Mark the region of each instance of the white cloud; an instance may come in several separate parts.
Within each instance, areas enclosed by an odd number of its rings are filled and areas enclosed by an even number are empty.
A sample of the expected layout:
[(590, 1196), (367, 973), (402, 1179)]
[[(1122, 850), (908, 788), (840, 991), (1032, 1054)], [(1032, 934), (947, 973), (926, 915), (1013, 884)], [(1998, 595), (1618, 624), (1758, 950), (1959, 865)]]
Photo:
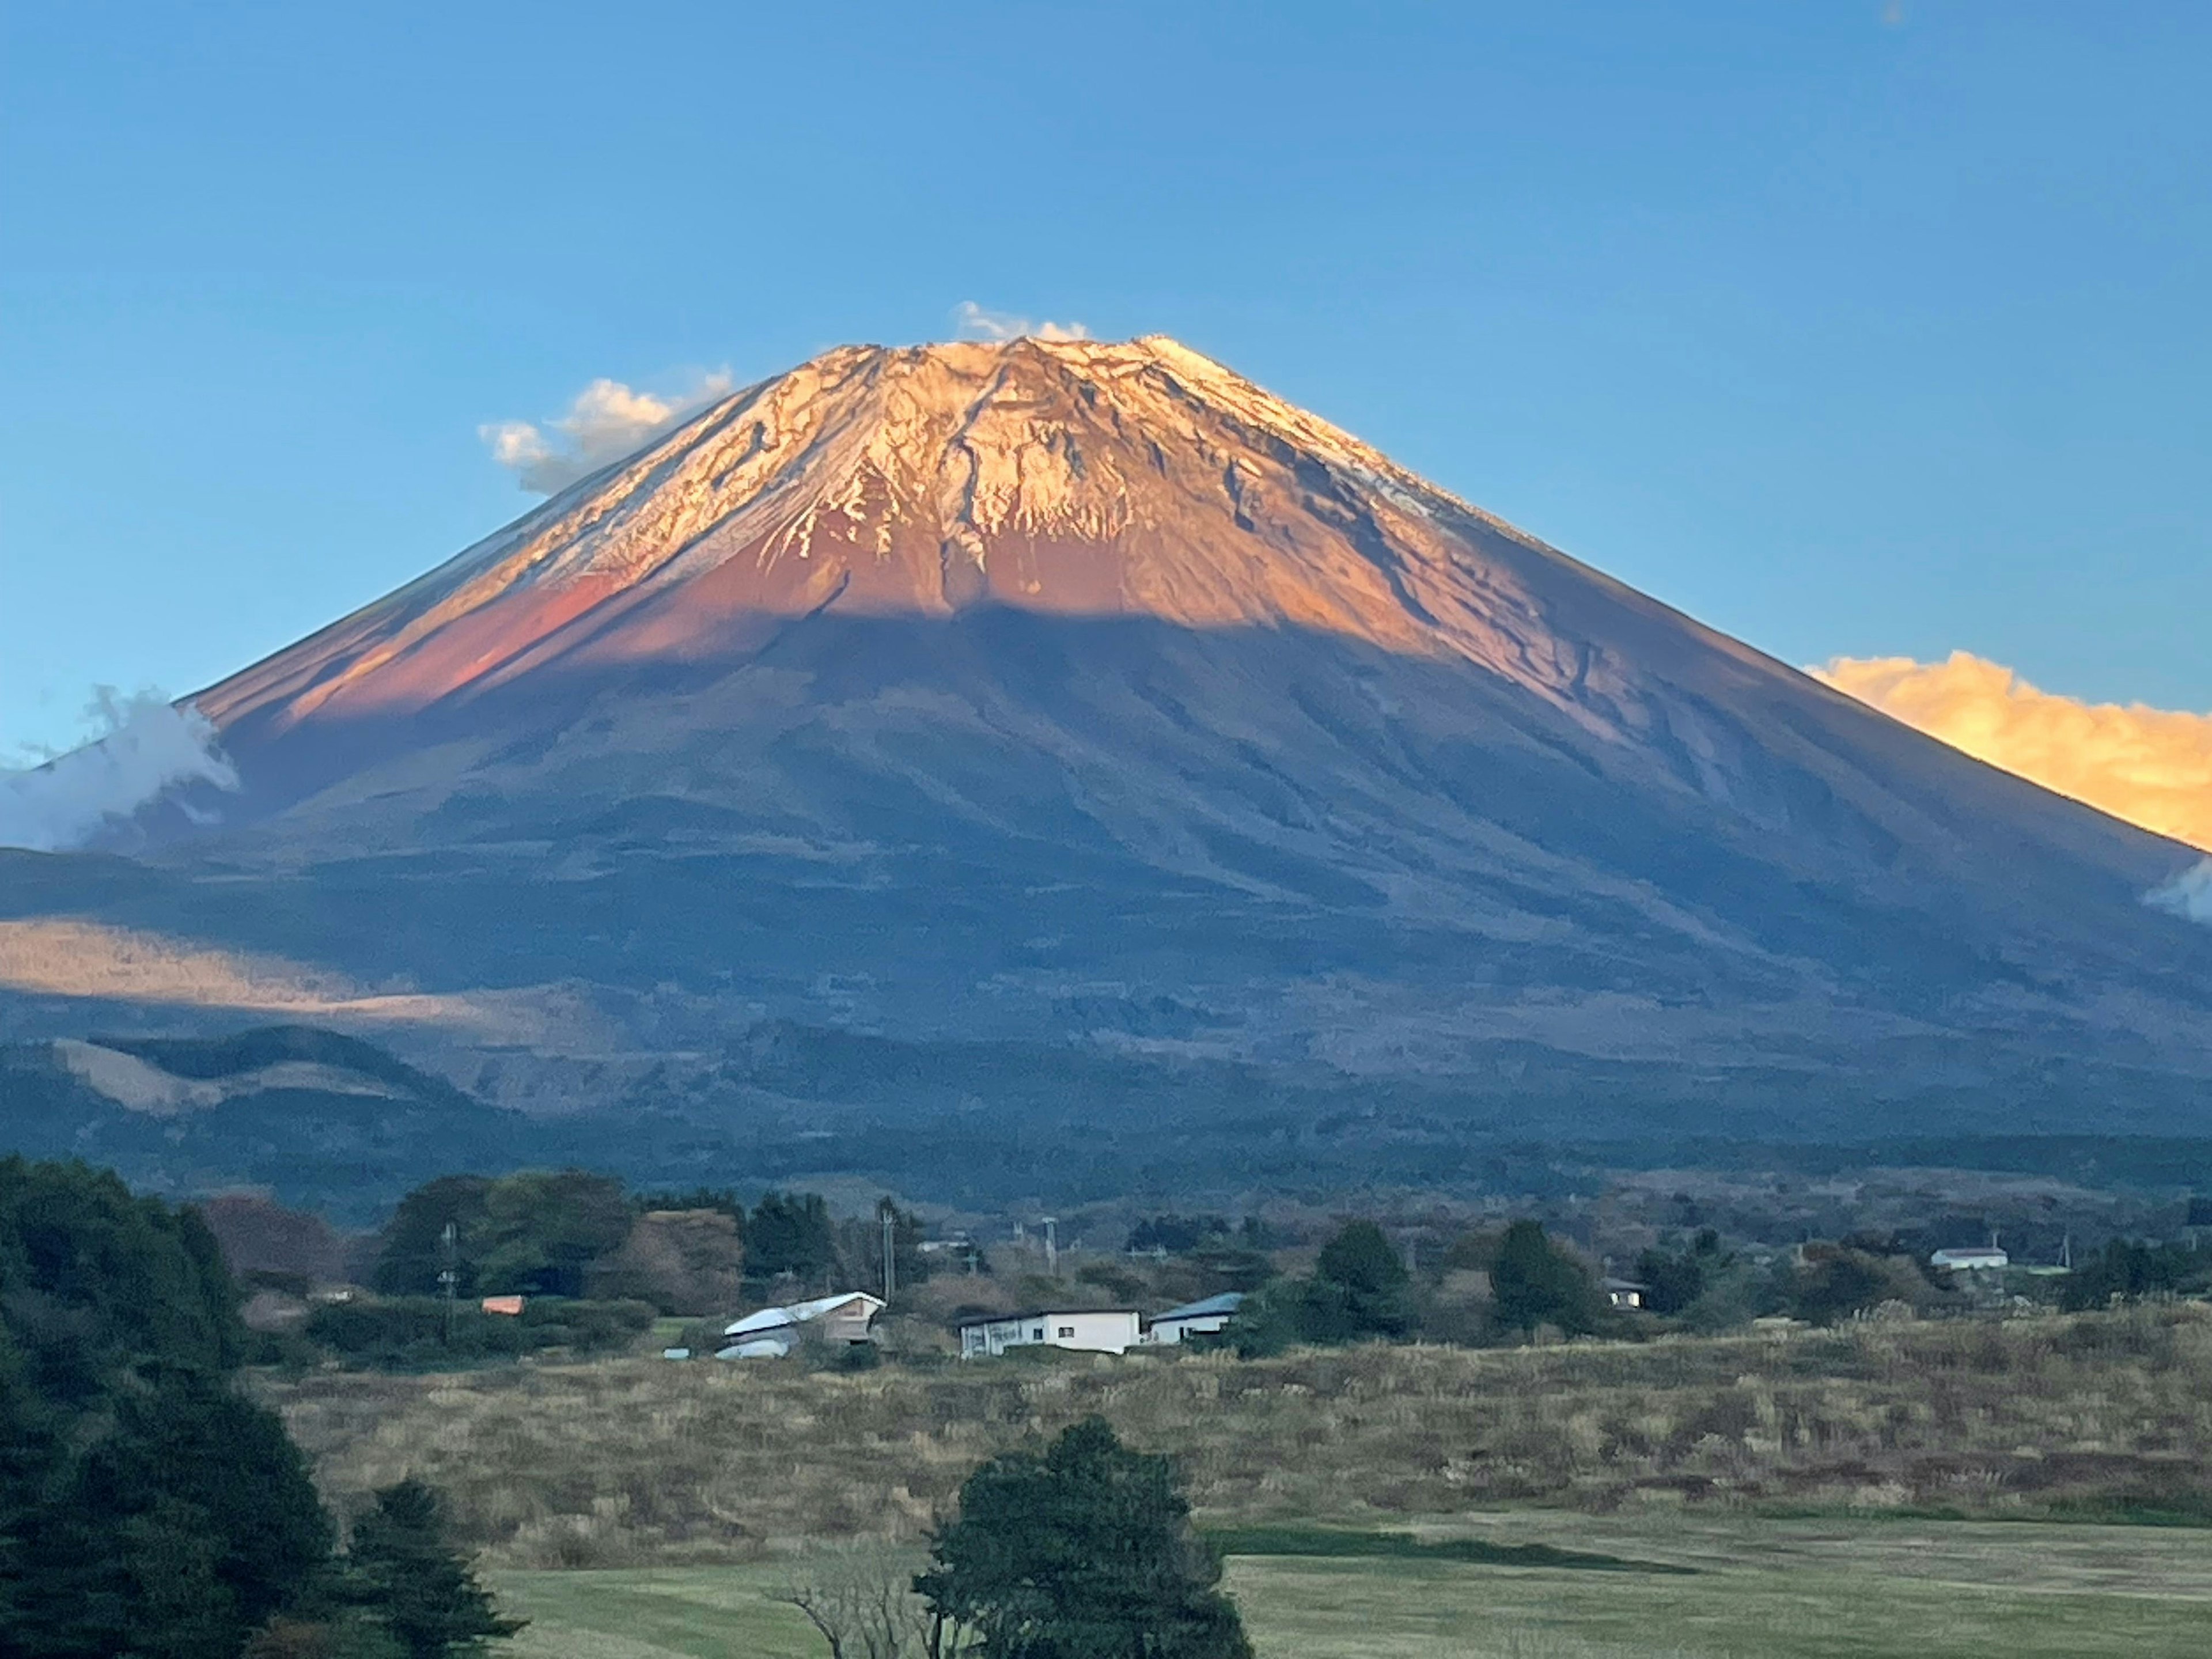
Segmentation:
[(1022, 337), (1033, 337), (1050, 341), (1079, 341), (1091, 337), (1088, 326), (1078, 322), (1036, 321), (1027, 317), (988, 310), (970, 299), (961, 302), (952, 312), (957, 335), (963, 338), (1003, 342)]
[(609, 379), (596, 379), (574, 398), (568, 411), (544, 426), (519, 419), (487, 423), (477, 429), (496, 462), (516, 473), (520, 488), (548, 495), (611, 463), (621, 459), (732, 388), (732, 376), (725, 370), (699, 376), (688, 389), (665, 396), (642, 391)]
[[(1959, 651), (1942, 664), (1923, 664), (1908, 658), (1836, 659), (1809, 673), (1901, 721), (1996, 766), (2147, 829), (2212, 853), (2212, 715), (2161, 710), (2142, 705), (2094, 704), (2043, 691), (2001, 665)], [(2196, 921), (2212, 924), (2212, 858), (2146, 897), (2145, 902)]]
[(1839, 658), (1812, 672), (1816, 677), (1904, 722), (1993, 764), (2139, 825), (2212, 853), (2212, 714), (2166, 711), (2140, 705), (2094, 704), (2043, 691), (2001, 665), (1959, 651), (1941, 664), (1923, 664), (1906, 658), (1863, 659)]
[(190, 705), (173, 706), (158, 691), (148, 690), (125, 699), (112, 687), (99, 687), (86, 713), (101, 730), (94, 739), (30, 769), (0, 771), (0, 846), (58, 851), (81, 844), (110, 820), (126, 817), (175, 785), (201, 781), (227, 790), (239, 787), (238, 775), (216, 745), (213, 726)]
[(2147, 895), (2144, 902), (2194, 921), (2212, 925), (2212, 859), (2204, 860), (2172, 882)]

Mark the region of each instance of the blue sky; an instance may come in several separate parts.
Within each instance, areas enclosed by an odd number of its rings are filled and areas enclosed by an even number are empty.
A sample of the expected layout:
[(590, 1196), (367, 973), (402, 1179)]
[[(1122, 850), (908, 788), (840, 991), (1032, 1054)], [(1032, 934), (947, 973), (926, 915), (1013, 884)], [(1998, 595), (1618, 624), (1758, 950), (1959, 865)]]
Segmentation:
[(1313, 6), (1183, 3), (1160, 6), (18, 5), (0, 15), (0, 743), (66, 741), (94, 683), (191, 690), (395, 586), (529, 505), (477, 435), (485, 422), (555, 416), (594, 377), (672, 389), (704, 369), (756, 378), (840, 341), (945, 337), (958, 301), (1082, 323), (1102, 336), (1170, 331), (1594, 564), (1788, 659), (1973, 649), (2067, 694), (2212, 709), (2212, 414), (2211, 6), (1861, 0), (1815, 3)]

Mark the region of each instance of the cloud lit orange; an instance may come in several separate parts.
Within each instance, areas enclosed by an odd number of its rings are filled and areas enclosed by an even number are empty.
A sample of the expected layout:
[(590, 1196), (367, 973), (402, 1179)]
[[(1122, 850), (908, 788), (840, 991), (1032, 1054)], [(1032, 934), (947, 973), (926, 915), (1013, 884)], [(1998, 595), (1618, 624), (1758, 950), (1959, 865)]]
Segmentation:
[(1816, 678), (1970, 755), (2146, 828), (2212, 852), (2212, 715), (2160, 710), (2142, 705), (2093, 704), (2043, 691), (2006, 667), (1960, 651), (1941, 664), (1923, 664), (1908, 658), (1838, 659), (1811, 671)]

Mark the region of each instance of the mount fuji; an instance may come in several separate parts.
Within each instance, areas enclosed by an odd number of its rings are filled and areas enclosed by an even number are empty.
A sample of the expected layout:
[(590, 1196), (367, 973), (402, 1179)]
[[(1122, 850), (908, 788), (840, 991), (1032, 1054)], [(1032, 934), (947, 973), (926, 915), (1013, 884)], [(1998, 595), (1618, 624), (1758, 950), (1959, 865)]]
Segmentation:
[(2194, 862), (2191, 852), (1969, 759), (1543, 544), (1171, 339), (844, 348), (725, 398), (396, 592), (194, 696), (241, 786), (192, 785), (81, 854), (0, 859), (0, 1027), (26, 1037), (109, 1027), (221, 1030), (272, 1012), (383, 1036), (414, 1062), (530, 1114), (763, 1146), (867, 1123), (872, 1133), (1090, 1136), (1235, 1160), (1275, 1139), (1346, 1156), (1487, 1136), (1891, 1134), (1963, 1113), (2009, 1129), (2197, 1130), (2212, 1121), (2212, 933), (2141, 902)]

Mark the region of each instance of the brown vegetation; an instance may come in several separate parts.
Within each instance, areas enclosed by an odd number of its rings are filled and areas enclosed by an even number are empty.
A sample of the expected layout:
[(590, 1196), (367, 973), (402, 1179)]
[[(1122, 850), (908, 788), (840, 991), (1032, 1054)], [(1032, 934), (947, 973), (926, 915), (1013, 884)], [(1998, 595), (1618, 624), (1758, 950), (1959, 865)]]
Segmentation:
[(737, 1307), (743, 1298), (744, 1243), (736, 1218), (718, 1210), (692, 1209), (649, 1212), (637, 1218), (617, 1251), (594, 1265), (586, 1276), (592, 1295), (604, 1298), (645, 1300), (666, 1311), (696, 1315)]
[(349, 1243), (321, 1216), (307, 1211), (288, 1208), (258, 1195), (230, 1194), (204, 1200), (196, 1206), (217, 1242), (233, 1274), (245, 1279), (258, 1275), (281, 1275), (311, 1282), (327, 1282), (344, 1277), (349, 1268)]
[(732, 1365), (623, 1361), (416, 1378), (331, 1374), (264, 1385), (341, 1504), (413, 1472), (448, 1490), (466, 1533), (504, 1565), (574, 1565), (746, 1559), (789, 1539), (913, 1535), (947, 1502), (969, 1469), (994, 1451), (1097, 1411), (1136, 1445), (1182, 1455), (1202, 1518), (1237, 1521), (1442, 1516), (1516, 1501), (1603, 1510), (1691, 1504), (1889, 1510), (1918, 1507), (2021, 1516), (2125, 1507), (2203, 1510), (2212, 1479), (2212, 1311), (2177, 1305), (1993, 1322), (1868, 1323), (1826, 1332), (1483, 1351), (1373, 1346), (1243, 1363), (1219, 1354), (890, 1366), (849, 1376), (768, 1363)]

